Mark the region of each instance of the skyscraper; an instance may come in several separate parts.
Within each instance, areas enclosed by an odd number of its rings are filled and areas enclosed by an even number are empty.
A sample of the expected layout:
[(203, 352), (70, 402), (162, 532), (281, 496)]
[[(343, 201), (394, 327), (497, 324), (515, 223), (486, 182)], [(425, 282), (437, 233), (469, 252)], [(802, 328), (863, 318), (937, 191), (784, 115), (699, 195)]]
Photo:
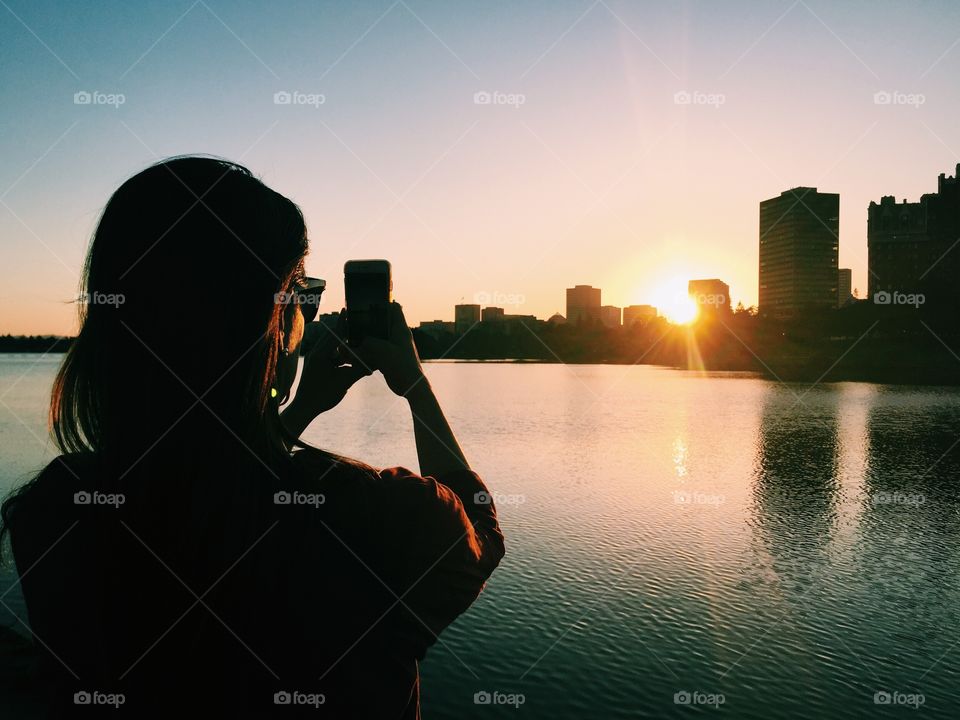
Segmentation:
[(631, 305), (623, 308), (623, 325), (629, 327), (636, 323), (645, 323), (657, 318), (657, 311), (655, 307), (651, 305)]
[(718, 279), (699, 279), (688, 281), (688, 295), (697, 304), (698, 310), (701, 314), (706, 312), (723, 313), (730, 313), (730, 300), (729, 285)]
[(481, 306), (478, 304), (459, 304), (455, 306), (455, 317), (454, 322), (456, 335), (461, 335), (469, 330), (475, 325), (480, 322), (481, 316)]
[(490, 306), (483, 308), (481, 314), (481, 321), (485, 323), (503, 321), (505, 316), (505, 312), (503, 308)]
[(761, 202), (759, 208), (759, 310), (761, 314), (785, 316), (816, 307), (836, 307), (837, 299), (839, 230), (839, 195), (834, 193), (819, 193), (816, 188), (798, 187), (783, 192), (778, 196)]
[(588, 285), (578, 285), (573, 288), (566, 289), (567, 322), (574, 325), (587, 324), (593, 322), (599, 322), (601, 318), (601, 290)]
[(852, 301), (852, 270), (848, 268), (839, 268), (838, 273), (837, 300), (837, 307), (843, 307)]
[(621, 317), (622, 313), (620, 307), (606, 305), (601, 307), (601, 321), (605, 327), (621, 327)]
[(960, 274), (960, 248), (954, 248), (960, 238), (960, 163), (954, 177), (939, 175), (937, 192), (922, 195), (919, 202), (897, 204), (894, 196), (884, 196), (879, 203), (871, 202), (868, 208), (868, 297), (872, 299), (878, 291), (925, 294), (929, 303), (931, 298), (956, 301), (960, 292), (957, 279)]

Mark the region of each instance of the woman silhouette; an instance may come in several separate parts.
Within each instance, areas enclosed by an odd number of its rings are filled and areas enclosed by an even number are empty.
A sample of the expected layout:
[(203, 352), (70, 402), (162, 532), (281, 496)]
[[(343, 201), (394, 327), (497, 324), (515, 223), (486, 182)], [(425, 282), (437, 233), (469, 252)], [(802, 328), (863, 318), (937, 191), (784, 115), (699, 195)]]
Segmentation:
[[(9, 533), (54, 716), (159, 717), (190, 716), (411, 718), (419, 716), (418, 661), (444, 628), (473, 602), (505, 551), (487, 487), (470, 469), (422, 370), (400, 306), (394, 304), (391, 339), (369, 338), (344, 361), (336, 329), (307, 356), (297, 393), (280, 416), (294, 379), (305, 324), (315, 316), (320, 284), (303, 277), (307, 234), (299, 208), (236, 164), (206, 157), (179, 157), (160, 162), (126, 181), (111, 198), (100, 219), (85, 265), (81, 328), (54, 383), (49, 420), (62, 455), (2, 505), (3, 532)], [(421, 475), (399, 468), (382, 470), (306, 445), (297, 438), (313, 418), (337, 404), (356, 379), (379, 370), (392, 391), (406, 399), (412, 412)]]

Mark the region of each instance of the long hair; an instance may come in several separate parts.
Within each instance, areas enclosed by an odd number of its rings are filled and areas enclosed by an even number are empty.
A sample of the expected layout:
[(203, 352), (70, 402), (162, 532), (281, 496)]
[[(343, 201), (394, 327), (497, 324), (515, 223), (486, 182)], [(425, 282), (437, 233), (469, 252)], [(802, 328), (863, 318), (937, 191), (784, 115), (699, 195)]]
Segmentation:
[[(281, 319), (285, 306), (275, 301), (302, 273), (307, 241), (303, 215), (294, 203), (257, 180), (245, 167), (221, 159), (191, 156), (165, 159), (130, 178), (115, 192), (104, 209), (88, 251), (81, 282), (79, 334), (66, 355), (53, 386), (48, 420), (57, 445), (64, 454), (95, 458), (98, 476), (107, 488), (129, 494), (132, 514), (144, 507), (144, 517), (163, 518), (166, 538), (195, 543), (217, 514), (209, 508), (219, 496), (221, 510), (243, 503), (249, 486), (281, 478), (291, 439), (285, 435), (272, 393), (281, 349)], [(29, 490), (29, 485), (3, 503), (0, 540), (6, 532), (19, 495)]]

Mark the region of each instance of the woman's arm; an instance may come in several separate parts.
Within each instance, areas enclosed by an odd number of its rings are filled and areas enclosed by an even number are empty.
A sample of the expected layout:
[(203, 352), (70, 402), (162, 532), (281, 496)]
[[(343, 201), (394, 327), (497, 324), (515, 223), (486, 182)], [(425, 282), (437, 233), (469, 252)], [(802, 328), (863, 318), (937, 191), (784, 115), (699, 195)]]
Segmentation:
[(455, 470), (469, 470), (469, 465), (429, 383), (425, 376), (410, 332), (399, 304), (391, 303), (391, 336), (389, 340), (366, 338), (357, 352), (361, 362), (382, 373), (389, 387), (394, 393), (407, 399), (413, 417), (415, 437), (421, 475), (432, 476)]
[(452, 470), (470, 470), (469, 465), (428, 381), (425, 377), (407, 393), (406, 397), (413, 417), (415, 438), (421, 474), (425, 476), (437, 476)]
[(363, 362), (382, 373), (392, 392), (407, 399), (412, 414), (421, 477), (401, 468), (389, 468), (379, 473), (387, 501), (383, 503), (379, 523), (392, 556), (383, 571), (395, 577), (395, 592), (404, 599), (402, 613), (408, 622), (401, 623), (401, 635), (419, 659), (442, 631), (475, 600), (506, 551), (491, 493), (476, 473), (472, 472), (423, 371), (400, 305), (393, 304), (390, 340), (366, 338), (358, 351)]

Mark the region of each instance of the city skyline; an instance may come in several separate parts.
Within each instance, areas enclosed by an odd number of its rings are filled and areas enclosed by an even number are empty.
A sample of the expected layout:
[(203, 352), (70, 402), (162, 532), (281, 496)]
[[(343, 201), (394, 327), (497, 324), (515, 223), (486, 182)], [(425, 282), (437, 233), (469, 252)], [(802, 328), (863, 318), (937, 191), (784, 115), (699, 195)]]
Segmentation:
[(325, 309), (342, 306), (342, 263), (354, 257), (387, 257), (393, 262), (396, 292), (412, 323), (436, 318), (455, 299), (497, 292), (528, 299), (506, 311), (546, 317), (564, 307), (563, 289), (589, 278), (614, 305), (654, 304), (682, 294), (689, 278), (719, 277), (729, 284), (734, 303), (758, 304), (756, 203), (794, 186), (815, 187), (841, 196), (839, 267), (852, 269), (852, 287), (867, 292), (867, 205), (889, 194), (916, 202), (959, 160), (956, 118), (960, 104), (954, 83), (960, 55), (952, 29), (960, 23), (960, 8), (945, 2), (936, 14), (893, 5), (878, 14), (822, 2), (740, 3), (724, 7), (692, 3), (683, 14), (619, 3), (486, 4), (383, 3), (323, 10), (284, 4), (271, 12), (201, 3), (181, 8), (151, 4), (141, 17), (99, 6), (83, 10), (16, 1), (1, 8), (0, 38), (12, 61), (0, 68), (4, 129), (0, 172), (1, 334), (71, 334), (77, 330), (73, 305), (83, 258), (99, 212), (118, 184), (158, 158), (197, 151), (240, 161), (304, 209), (313, 243), (307, 273), (329, 280)]
[[(734, 300), (728, 284), (719, 279), (684, 279), (676, 275), (658, 285), (659, 306), (647, 301), (616, 305), (602, 304), (602, 288), (581, 284), (566, 289), (565, 316), (558, 309), (546, 319), (561, 317), (568, 322), (595, 321), (608, 326), (629, 324), (624, 320), (610, 321), (609, 311), (652, 313), (676, 324), (687, 324), (699, 317), (704, 303), (692, 297), (696, 294), (710, 291), (711, 285), (723, 287), (719, 296), (728, 311), (736, 306), (763, 311), (764, 293), (768, 293), (767, 310), (776, 313), (783, 301), (783, 288), (764, 290), (764, 247), (769, 256), (774, 243), (784, 244), (783, 231), (792, 236), (799, 232), (793, 227), (800, 222), (805, 245), (811, 238), (816, 243), (825, 244), (827, 274), (831, 279), (813, 292), (807, 286), (788, 310), (789, 315), (818, 294), (829, 300), (811, 303), (841, 308), (862, 294), (852, 286), (852, 269), (837, 267), (840, 243), (838, 229), (840, 198), (839, 193), (821, 193), (815, 188), (796, 186), (759, 203), (759, 273), (757, 302), (749, 305), (741, 299)], [(868, 271), (875, 273), (876, 260), (869, 250), (869, 237), (880, 234), (878, 221), (873, 221), (874, 215), (884, 209), (887, 216), (883, 229), (886, 249), (899, 232), (913, 242), (930, 236), (936, 241), (920, 253), (925, 261), (919, 264), (928, 270), (940, 263), (953, 247), (956, 227), (956, 196), (960, 181), (960, 166), (958, 162), (954, 176), (939, 173), (936, 192), (924, 193), (916, 203), (903, 198), (897, 205), (895, 195), (883, 195), (880, 203), (870, 201), (869, 218), (876, 226), (868, 236)], [(454, 320), (446, 321), (439, 315), (413, 321), (410, 326), (433, 328), (449, 325), (461, 334), (461, 327), (508, 318), (540, 318), (532, 313), (506, 313), (506, 309), (518, 309), (528, 302), (523, 293), (507, 293), (496, 290), (476, 292), (472, 303), (463, 298), (455, 307)], [(794, 259), (784, 266), (783, 252), (773, 252), (780, 264), (765, 271), (777, 285), (783, 285), (783, 276), (795, 274)], [(937, 215), (948, 219), (927, 230), (925, 208), (929, 201), (944, 203)], [(898, 255), (882, 257), (888, 268), (895, 268), (899, 259), (913, 260), (911, 270), (917, 270), (917, 252), (901, 250)], [(889, 221), (892, 209), (902, 212), (894, 228)], [(817, 285), (817, 271), (800, 285)], [(909, 286), (910, 273), (901, 269), (898, 277)], [(808, 251), (798, 269), (814, 258)], [(461, 316), (461, 309), (471, 313), (476, 309), (476, 316)], [(57, 333), (19, 333), (23, 335), (53, 335)], [(865, 295), (869, 299), (875, 290), (869, 289)], [(952, 268), (955, 261), (943, 264)]]
[[(842, 308), (859, 298), (859, 291), (852, 287), (852, 269), (839, 267), (840, 240), (839, 236), (840, 196), (836, 193), (820, 193), (817, 188), (797, 186), (759, 203), (758, 304), (748, 306), (737, 300), (737, 306), (754, 309), (763, 316), (791, 317), (812, 309)], [(868, 268), (871, 276), (865, 300), (879, 302), (875, 293), (916, 293), (922, 290), (941, 301), (957, 297), (954, 285), (958, 260), (951, 252), (960, 241), (960, 162), (952, 175), (938, 174), (936, 192), (925, 193), (916, 203), (885, 194), (879, 203), (871, 200), (868, 210)], [(548, 319), (576, 324), (600, 324), (609, 327), (631, 324), (621, 319), (630, 310), (663, 317), (676, 324), (692, 323), (706, 311), (731, 311), (734, 305), (728, 284), (718, 278), (688, 280), (686, 293), (660, 297), (665, 308), (643, 303), (618, 306), (603, 303), (601, 288), (579, 283), (566, 289), (566, 315), (557, 312)], [(449, 323), (436, 319), (419, 323), (421, 328), (439, 329), (449, 324), (460, 335), (469, 323), (461, 320), (462, 310), (485, 322), (514, 318), (536, 318), (532, 315), (508, 314), (495, 303), (517, 297), (495, 292), (477, 294), (475, 303), (455, 305), (455, 322)]]

